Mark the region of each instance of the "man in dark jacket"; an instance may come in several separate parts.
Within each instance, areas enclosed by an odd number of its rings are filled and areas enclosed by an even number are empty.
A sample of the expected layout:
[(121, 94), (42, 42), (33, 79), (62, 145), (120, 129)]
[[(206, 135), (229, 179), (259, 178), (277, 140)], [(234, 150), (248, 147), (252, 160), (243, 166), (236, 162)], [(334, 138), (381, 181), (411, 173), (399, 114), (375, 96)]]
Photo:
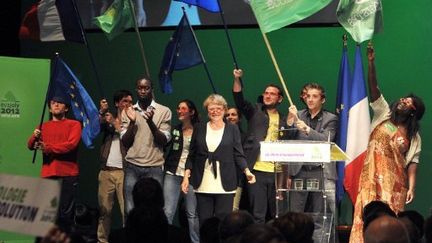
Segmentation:
[(116, 110), (113, 114), (108, 111), (108, 102), (104, 99), (100, 101), (100, 110), (101, 130), (104, 134), (100, 153), (101, 164), (101, 168), (98, 179), (99, 180), (98, 197), (100, 214), (97, 233), (98, 241), (102, 243), (107, 242), (110, 231), (111, 217), (112, 206), (114, 202), (114, 196), (116, 193), (123, 219), (124, 224), (124, 210), (123, 187), (124, 174), (123, 169), (123, 162), (128, 148), (122, 142), (120, 138), (125, 132), (128, 125), (128, 120), (125, 114), (122, 113), (124, 109), (132, 105), (132, 93), (126, 90), (120, 90), (114, 93), (113, 98)]
[[(303, 86), (300, 96), (301, 100), (306, 104), (307, 108), (298, 111), (294, 105), (290, 106), (287, 122), (288, 126), (288, 139), (323, 141), (334, 142), (338, 124), (338, 117), (334, 114), (323, 109), (323, 105), (326, 100), (325, 89), (317, 83), (309, 83)], [(326, 201), (325, 202), (321, 191), (303, 191), (299, 192), (295, 191), (290, 192), (290, 205), (291, 211), (298, 212), (307, 212), (320, 213), (324, 212), (324, 203), (326, 202), (327, 209), (327, 213), (333, 213), (333, 227), (336, 213), (335, 202), (335, 182), (337, 178), (336, 166), (334, 162), (322, 165), (293, 164), (288, 167), (289, 174), (294, 181), (303, 181), (303, 185), (311, 184), (312, 180), (318, 181), (318, 187), (314, 190), (325, 190)], [(322, 225), (316, 221), (314, 240), (320, 241)], [(331, 242), (334, 242), (334, 226), (331, 233)]]
[(277, 108), (282, 101), (283, 97), (282, 89), (274, 84), (267, 85), (262, 95), (262, 100), (255, 104), (251, 103), (244, 98), (242, 90), (243, 88), (240, 79), (243, 75), (243, 71), (239, 69), (233, 71), (234, 77), (233, 90), (234, 100), (237, 107), (247, 120), (248, 126), (243, 144), (243, 148), (249, 168), (256, 177), (256, 184), (248, 184), (250, 206), (252, 215), (257, 223), (264, 223), (267, 215), (274, 219), (276, 212), (276, 197), (274, 173), (281, 171), (273, 164), (268, 162), (260, 161), (260, 141), (274, 141), (279, 139), (279, 131), (282, 127), (286, 126), (286, 122), (282, 114), (278, 112)]

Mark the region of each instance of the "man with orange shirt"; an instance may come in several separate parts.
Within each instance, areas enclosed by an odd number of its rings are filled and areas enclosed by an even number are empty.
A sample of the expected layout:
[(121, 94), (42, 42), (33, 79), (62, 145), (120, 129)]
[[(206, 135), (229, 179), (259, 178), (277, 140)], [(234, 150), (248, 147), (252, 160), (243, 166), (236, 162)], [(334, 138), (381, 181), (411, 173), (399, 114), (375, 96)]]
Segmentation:
[(81, 136), (81, 125), (79, 121), (67, 119), (65, 116), (69, 108), (65, 98), (58, 96), (54, 96), (49, 102), (49, 110), (52, 118), (48, 121), (42, 124), (41, 128), (35, 129), (28, 141), (28, 147), (31, 151), (37, 149), (43, 151), (43, 163), (41, 171), (41, 177), (49, 179), (62, 180), (58, 219), (57, 217), (57, 223), (63, 231), (68, 232), (73, 224), (74, 207), (78, 182), (79, 168), (77, 160), (78, 148)]

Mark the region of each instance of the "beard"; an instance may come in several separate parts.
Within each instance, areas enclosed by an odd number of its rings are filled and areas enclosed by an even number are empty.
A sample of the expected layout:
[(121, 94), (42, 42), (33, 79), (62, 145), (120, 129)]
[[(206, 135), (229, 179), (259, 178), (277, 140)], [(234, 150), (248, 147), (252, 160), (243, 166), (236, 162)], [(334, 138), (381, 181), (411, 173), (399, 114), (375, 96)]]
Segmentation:
[(408, 109), (398, 109), (396, 104), (392, 112), (391, 119), (391, 120), (397, 124), (404, 124), (408, 123), (411, 118), (413, 117), (412, 114), (412, 110)]

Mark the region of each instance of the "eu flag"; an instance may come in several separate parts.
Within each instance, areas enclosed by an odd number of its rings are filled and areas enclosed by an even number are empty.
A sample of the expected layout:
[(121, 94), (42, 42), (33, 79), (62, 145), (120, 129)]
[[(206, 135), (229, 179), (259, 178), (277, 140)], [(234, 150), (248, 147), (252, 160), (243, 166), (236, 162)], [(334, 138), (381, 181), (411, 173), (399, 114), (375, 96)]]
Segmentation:
[(56, 57), (55, 61), (54, 70), (51, 79), (48, 96), (48, 100), (50, 100), (55, 96), (60, 96), (65, 99), (73, 111), (75, 119), (81, 121), (83, 126), (82, 135), (82, 140), (88, 148), (93, 148), (93, 141), (99, 133), (100, 129), (99, 116), (98, 110), (93, 101), (78, 79), (60, 57)]
[(172, 72), (175, 70), (181, 70), (189, 68), (197, 65), (203, 63), (203, 59), (197, 42), (194, 35), (192, 27), (190, 25), (186, 15), (184, 14), (180, 22), (166, 47), (163, 60), (162, 61), (159, 74), (159, 81), (163, 93), (172, 93)]
[[(344, 151), (346, 151), (349, 113), (350, 106), (349, 101), (350, 103), (351, 81), (351, 75), (346, 45), (344, 45), (340, 65), (337, 92), (336, 110), (339, 117), (339, 125), (338, 129), (336, 142), (340, 148)], [(344, 162), (338, 162), (337, 165), (338, 176), (336, 196), (338, 203), (341, 199), (344, 194), (343, 181), (344, 183), (344, 174), (345, 166)]]
[(188, 4), (189, 4), (203, 8), (211, 12), (221, 12), (219, 5), (218, 0), (174, 0), (177, 1), (182, 2)]

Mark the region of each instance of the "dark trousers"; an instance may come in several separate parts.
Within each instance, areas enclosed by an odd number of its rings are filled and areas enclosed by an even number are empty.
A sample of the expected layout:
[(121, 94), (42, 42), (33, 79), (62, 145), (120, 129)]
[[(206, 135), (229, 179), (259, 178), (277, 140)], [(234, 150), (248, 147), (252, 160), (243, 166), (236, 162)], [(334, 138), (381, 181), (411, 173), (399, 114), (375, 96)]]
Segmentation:
[(74, 224), (75, 206), (76, 197), (77, 193), (78, 180), (78, 176), (69, 176), (65, 177), (50, 177), (49, 179), (62, 180), (61, 189), (60, 200), (58, 212), (57, 222), (56, 222), (60, 229), (68, 233), (71, 229)]
[(208, 219), (214, 216), (221, 220), (227, 215), (232, 212), (233, 205), (234, 193), (228, 194), (223, 194), (201, 193), (196, 193), (197, 205), (198, 210), (199, 222), (200, 226)]
[(270, 172), (266, 172), (258, 171), (254, 170), (253, 173), (256, 178), (256, 183), (252, 184), (248, 184), (249, 196), (249, 200), (252, 214), (257, 224), (258, 223), (265, 223), (267, 214), (271, 218), (275, 218), (276, 208), (276, 203), (275, 180), (274, 173)]

